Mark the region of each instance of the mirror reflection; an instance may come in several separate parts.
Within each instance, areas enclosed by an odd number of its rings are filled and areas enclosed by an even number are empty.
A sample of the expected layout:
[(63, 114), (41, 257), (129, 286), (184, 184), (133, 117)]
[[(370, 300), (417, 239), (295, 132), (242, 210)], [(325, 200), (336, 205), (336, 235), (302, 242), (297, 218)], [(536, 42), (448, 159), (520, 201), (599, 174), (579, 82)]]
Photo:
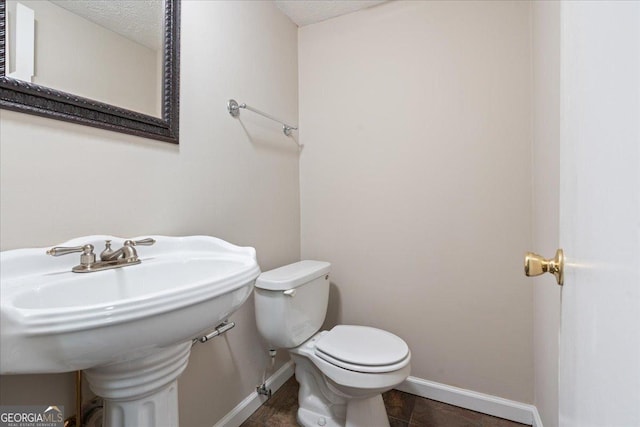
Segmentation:
[(164, 0), (6, 0), (7, 14), (7, 76), (156, 117), (162, 117), (162, 103), (164, 28)]

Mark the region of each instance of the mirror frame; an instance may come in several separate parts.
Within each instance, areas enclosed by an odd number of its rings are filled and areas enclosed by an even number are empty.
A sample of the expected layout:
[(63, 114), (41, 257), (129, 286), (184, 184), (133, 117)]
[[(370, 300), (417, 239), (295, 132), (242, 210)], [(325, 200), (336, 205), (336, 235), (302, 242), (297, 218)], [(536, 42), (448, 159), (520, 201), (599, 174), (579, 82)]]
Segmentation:
[(5, 73), (6, 11), (6, 0), (0, 0), (0, 108), (51, 118), (177, 144), (179, 140), (179, 66), (180, 0), (165, 0), (164, 25), (164, 64), (162, 88), (162, 118), (148, 115), (35, 84), (7, 77)]

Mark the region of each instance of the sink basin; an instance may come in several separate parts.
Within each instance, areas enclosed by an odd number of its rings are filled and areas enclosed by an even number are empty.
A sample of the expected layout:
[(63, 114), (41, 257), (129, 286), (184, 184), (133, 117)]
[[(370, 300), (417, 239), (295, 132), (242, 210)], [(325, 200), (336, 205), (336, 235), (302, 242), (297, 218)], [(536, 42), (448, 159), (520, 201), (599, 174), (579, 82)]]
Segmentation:
[[(56, 258), (46, 255), (46, 248), (10, 250), (0, 253), (0, 374), (49, 373), (87, 370), (87, 378), (94, 391), (107, 399), (133, 399), (119, 388), (116, 392), (105, 378), (114, 378), (137, 365), (136, 372), (155, 367), (161, 371), (159, 363), (174, 364), (173, 371), (182, 371), (186, 365), (193, 339), (205, 334), (239, 308), (250, 295), (255, 280), (260, 272), (254, 248), (236, 246), (216, 238), (205, 236), (181, 237), (152, 236), (157, 241), (153, 246), (138, 248), (141, 264), (97, 272), (79, 274), (70, 271), (79, 261), (78, 253)], [(77, 246), (91, 243), (98, 253), (108, 238), (119, 248), (124, 240), (113, 236), (88, 236), (65, 242), (59, 246)]]

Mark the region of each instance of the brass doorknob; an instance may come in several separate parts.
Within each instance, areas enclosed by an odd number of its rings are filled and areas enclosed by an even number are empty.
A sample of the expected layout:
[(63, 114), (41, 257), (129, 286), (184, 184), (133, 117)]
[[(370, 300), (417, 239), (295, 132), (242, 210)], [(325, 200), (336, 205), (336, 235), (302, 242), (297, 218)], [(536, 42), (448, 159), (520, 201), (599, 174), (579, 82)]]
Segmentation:
[(557, 249), (554, 259), (546, 259), (536, 253), (528, 252), (525, 256), (524, 269), (525, 275), (529, 277), (541, 275), (546, 272), (553, 274), (556, 278), (557, 283), (562, 286), (564, 276), (563, 272), (564, 264), (564, 255), (562, 249)]

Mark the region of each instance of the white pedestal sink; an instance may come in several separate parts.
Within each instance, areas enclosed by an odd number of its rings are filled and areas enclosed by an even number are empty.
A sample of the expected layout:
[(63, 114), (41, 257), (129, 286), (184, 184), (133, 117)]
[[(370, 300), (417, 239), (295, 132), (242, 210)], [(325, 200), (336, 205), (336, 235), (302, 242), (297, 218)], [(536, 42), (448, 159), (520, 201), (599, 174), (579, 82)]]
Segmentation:
[[(105, 427), (125, 426), (148, 427), (178, 425), (177, 379), (187, 366), (192, 340), (205, 334), (239, 308), (251, 293), (254, 281), (260, 272), (254, 249), (238, 247), (216, 238), (205, 236), (181, 237), (152, 236), (156, 241), (155, 245), (138, 249), (142, 264), (91, 273), (72, 273), (71, 268), (78, 263), (79, 256), (71, 255), (55, 258), (45, 254), (46, 248), (12, 250), (0, 253), (0, 374), (54, 373), (84, 370), (91, 389), (105, 400)], [(99, 252), (105, 240), (112, 240), (114, 245), (121, 245), (124, 239), (111, 236), (89, 236), (68, 241), (60, 246), (94, 245)]]

